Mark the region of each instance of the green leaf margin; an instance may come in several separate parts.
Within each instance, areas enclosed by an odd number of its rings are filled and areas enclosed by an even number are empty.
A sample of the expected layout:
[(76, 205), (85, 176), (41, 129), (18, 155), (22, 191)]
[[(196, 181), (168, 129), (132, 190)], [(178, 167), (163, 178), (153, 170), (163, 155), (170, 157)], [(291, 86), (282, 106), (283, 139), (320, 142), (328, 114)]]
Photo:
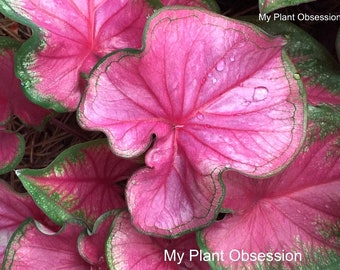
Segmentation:
[[(80, 223), (75, 221), (71, 222), (71, 221), (64, 224), (60, 230), (54, 233), (43, 231), (47, 229), (41, 224), (37, 221), (32, 218), (33, 217), (28, 217), (27, 219), (23, 221), (12, 235), (7, 246), (2, 264), (2, 270), (8, 270), (12, 269), (13, 261), (14, 263), (14, 258), (16, 254), (16, 250), (20, 247), (19, 243), (20, 241), (25, 235), (27, 231), (35, 227), (37, 230), (46, 235), (56, 235), (60, 234), (65, 230), (67, 225), (72, 223), (76, 224), (80, 226), (84, 225)], [(55, 258), (51, 258), (52, 260)]]
[(34, 65), (36, 61), (34, 55), (38, 52), (42, 50), (46, 47), (46, 43), (44, 42), (43, 37), (45, 35), (44, 30), (36, 25), (28, 18), (18, 13), (11, 8), (11, 0), (2, 0), (0, 3), (0, 12), (9, 18), (19, 23), (27, 26), (32, 29), (32, 36), (28, 40), (23, 43), (17, 52), (15, 58), (15, 71), (16, 75), (22, 82), (22, 87), (28, 99), (44, 108), (48, 109), (52, 109), (57, 112), (68, 112), (69, 110), (65, 107), (60, 104), (52, 97), (44, 96), (40, 95), (36, 89), (36, 85), (40, 82), (39, 75), (28, 70), (30, 67)]
[[(15, 53), (18, 49), (20, 47), (20, 43), (17, 41), (11, 38), (7, 37), (0, 37), (0, 56), (2, 56), (5, 52), (6, 50), (10, 50), (14, 52)], [(4, 125), (9, 121), (9, 117), (2, 122), (0, 122), (0, 125)]]
[[(219, 6), (215, 0), (200, 0), (201, 3), (206, 5), (206, 6), (210, 8), (211, 11), (218, 13), (222, 12), (221, 11)], [(164, 7), (164, 6), (160, 0), (145, 0), (152, 8), (157, 9)]]
[(261, 13), (269, 13), (275, 10), (286, 7), (300, 5), (298, 4), (306, 3), (314, 1), (315, 0), (259, 0), (259, 9)]
[[(80, 234), (77, 241), (78, 245), (78, 250), (80, 255), (86, 262), (90, 263), (84, 254), (80, 251), (79, 246), (84, 237), (94, 235), (92, 234), (96, 234), (100, 226), (106, 219), (113, 218), (113, 223), (115, 219), (122, 210), (120, 209), (116, 209), (107, 212), (101, 215), (95, 222), (93, 226), (92, 230), (90, 230), (87, 228)], [(111, 231), (112, 223), (111, 225), (108, 232), (107, 233), (107, 237), (105, 242), (105, 248), (107, 244), (106, 243), (108, 241), (109, 235), (109, 231)]]

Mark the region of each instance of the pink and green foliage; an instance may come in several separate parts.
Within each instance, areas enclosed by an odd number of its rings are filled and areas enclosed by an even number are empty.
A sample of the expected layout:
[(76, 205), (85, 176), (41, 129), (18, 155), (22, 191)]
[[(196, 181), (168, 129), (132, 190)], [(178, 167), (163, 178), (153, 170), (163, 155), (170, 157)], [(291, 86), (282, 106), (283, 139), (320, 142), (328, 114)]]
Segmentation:
[[(22, 46), (18, 53), (17, 62), (17, 74), (22, 81), (26, 93), (33, 100), (44, 107), (53, 109), (57, 111), (75, 110), (79, 102), (85, 81), (81, 78), (81, 74), (87, 74), (100, 58), (116, 49), (125, 48), (140, 48), (143, 30), (147, 17), (151, 15), (153, 11), (151, 7), (145, 0), (101, 1), (93, 1), (53, 0), (49, 1), (31, 0), (4, 0), (0, 5), (0, 11), (18, 21), (30, 26), (34, 29), (34, 36)], [(205, 6), (199, 1), (168, 1), (172, 4), (189, 3), (198, 6)], [(164, 4), (167, 4), (168, 0), (163, 0)]]
[[(229, 269), (239, 269), (243, 267), (255, 267), (255, 262), (236, 260), (239, 255), (231, 250), (236, 250), (254, 254), (267, 253), (269, 257), (262, 257), (263, 265), (275, 269), (280, 266), (295, 269), (299, 267), (324, 267), (334, 262), (340, 262), (340, 245), (339, 241), (340, 223), (340, 152), (339, 147), (340, 137), (339, 133), (327, 135), (325, 139), (315, 138), (315, 133), (311, 132), (305, 146), (296, 159), (285, 171), (269, 179), (253, 179), (231, 171), (225, 172), (223, 178), (228, 191), (223, 204), (223, 209), (231, 211), (223, 221), (217, 222), (200, 233), (201, 248), (213, 252), (225, 251), (224, 261), (215, 262), (218, 267), (232, 267)], [(301, 253), (295, 257), (285, 257), (279, 262), (275, 258), (289, 252)], [(280, 255), (273, 255), (276, 251)]]
[(20, 270), (35, 269), (39, 270), (52, 269), (89, 270), (91, 266), (85, 261), (82, 258), (78, 252), (77, 247), (77, 242), (78, 236), (83, 229), (80, 225), (73, 223), (67, 224), (57, 233), (38, 223), (29, 217), (19, 227), (13, 235), (10, 241), (6, 251), (5, 259), (3, 263), (3, 269), (13, 269)]
[(20, 161), (24, 153), (25, 142), (21, 135), (10, 131), (6, 131), (5, 125), (9, 121), (11, 116), (16, 115), (24, 124), (36, 126), (42, 125), (44, 119), (50, 112), (30, 102), (25, 96), (21, 88), (19, 80), (15, 77), (14, 70), (14, 54), (20, 45), (11, 39), (2, 37), (0, 39), (0, 123), (0, 174), (6, 173), (14, 168)]
[(1, 108), (0, 113), (0, 124), (6, 123), (12, 115), (16, 115), (24, 124), (35, 126), (40, 126), (46, 117), (50, 112), (36, 105), (27, 99), (22, 90), (19, 80), (15, 77), (14, 70), (14, 54), (19, 47), (20, 44), (11, 39), (2, 37), (0, 40), (0, 105)]
[(80, 122), (85, 128), (104, 131), (109, 138), (113, 151), (121, 156), (130, 157), (143, 153), (150, 146), (152, 135), (156, 136), (151, 149), (147, 152), (145, 160), (147, 167), (133, 175), (127, 185), (127, 202), (135, 224), (140, 230), (155, 234), (174, 235), (205, 225), (213, 220), (223, 195), (223, 188), (216, 178), (217, 174), (226, 167), (254, 176), (267, 176), (282, 169), (292, 159), (299, 147), (304, 136), (304, 99), (300, 92), (301, 83), (293, 77), (294, 70), (282, 49), (284, 42), (281, 38), (268, 38), (253, 26), (225, 18), (207, 11), (181, 8), (167, 8), (156, 13), (146, 26), (144, 48), (140, 51), (119, 51), (108, 56), (92, 72), (87, 90), (78, 113)]
[[(30, 195), (18, 194), (0, 180), (0, 259), (3, 269), (210, 269), (331, 269), (340, 264), (340, 66), (313, 38), (292, 24), (275, 21), (268, 23), (256, 22), (262, 29), (248, 23), (232, 20), (205, 9), (217, 11), (217, 5), (209, 0), (109, 0), (96, 1), (50, 0), (3, 0), (0, 4), (0, 12), (33, 28), (33, 37), (21, 46), (12, 40), (0, 38), (0, 174), (10, 171), (18, 164), (25, 150), (22, 136), (5, 129), (10, 127), (11, 115), (15, 115), (27, 125), (40, 126), (49, 112), (26, 99), (25, 94), (37, 104), (60, 112), (75, 110), (80, 102), (78, 121), (86, 129), (103, 131), (110, 140), (97, 140), (73, 146), (63, 152), (45, 169), (16, 169), (17, 175)], [(259, 0), (260, 12), (267, 12), (289, 5), (298, 4), (309, 0), (274, 1)], [(14, 73), (14, 53), (17, 73), (24, 87), (25, 95)], [(180, 7), (161, 7), (176, 4), (206, 8)], [(234, 260), (239, 251), (244, 257)], [(189, 257), (200, 250), (200, 256)], [(305, 140), (308, 113), (308, 134)]]
[[(206, 262), (201, 261), (199, 256), (195, 256), (190, 259), (190, 251), (199, 250), (196, 241), (196, 236), (192, 233), (184, 236), (178, 239), (171, 239), (157, 238), (141, 234), (131, 225), (130, 215), (127, 211), (123, 211), (115, 219), (107, 241), (106, 251), (110, 269), (126, 269), (133, 270), (146, 269), (161, 270), (198, 269), (196, 270), (210, 269)], [(181, 259), (175, 254), (179, 254)]]
[(126, 205), (124, 198), (124, 181), (141, 165), (133, 160), (127, 160), (119, 158), (112, 154), (108, 146), (107, 141), (103, 139), (73, 146), (62, 153), (46, 168), (37, 170), (31, 169), (24, 169), (16, 171), (24, 186), (31, 195), (39, 207), (57, 224), (62, 225), (67, 221), (77, 219), (92, 227), (97, 218), (105, 212), (112, 209), (124, 208)]
[(275, 10), (286, 7), (291, 6), (298, 5), (300, 4), (310, 2), (315, 0), (259, 0), (259, 9), (261, 13), (269, 13)]
[(8, 242), (11, 236), (15, 231), (20, 224), (28, 217), (33, 217), (42, 222), (46, 222), (46, 218), (43, 213), (35, 204), (31, 197), (27, 195), (17, 193), (12, 190), (4, 181), (0, 179), (0, 262), (2, 262), (4, 257), (5, 250)]

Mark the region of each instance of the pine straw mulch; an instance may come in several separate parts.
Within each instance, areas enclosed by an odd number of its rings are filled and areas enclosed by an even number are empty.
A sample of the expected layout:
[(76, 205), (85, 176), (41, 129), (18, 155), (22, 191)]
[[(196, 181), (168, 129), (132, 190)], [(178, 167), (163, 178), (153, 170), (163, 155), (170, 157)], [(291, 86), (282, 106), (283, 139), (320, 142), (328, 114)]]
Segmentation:
[[(23, 137), (26, 143), (24, 157), (15, 169), (27, 168), (38, 169), (46, 167), (63, 151), (73, 145), (80, 143), (105, 137), (103, 133), (97, 132), (91, 132), (81, 129), (77, 123), (75, 113), (65, 113), (63, 114), (55, 114), (49, 119), (42, 130), (38, 130), (35, 128), (24, 125), (17, 117), (13, 116), (7, 125), (7, 129), (20, 133)], [(1, 178), (10, 183), (13, 188), (18, 191), (24, 191), (24, 190), (14, 171), (1, 175)]]

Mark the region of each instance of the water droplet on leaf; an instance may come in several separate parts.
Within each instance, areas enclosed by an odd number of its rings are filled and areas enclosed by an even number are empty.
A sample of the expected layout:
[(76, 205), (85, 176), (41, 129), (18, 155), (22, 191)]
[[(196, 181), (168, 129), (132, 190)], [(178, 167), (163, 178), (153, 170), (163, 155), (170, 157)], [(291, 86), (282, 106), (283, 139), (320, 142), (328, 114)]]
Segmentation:
[(300, 74), (296, 73), (293, 75), (293, 76), (295, 80), (300, 80), (301, 78)]
[(230, 56), (229, 59), (232, 63), (233, 62), (235, 61), (235, 57), (234, 56)]
[(217, 81), (217, 79), (216, 78), (212, 78), (212, 82), (214, 85)]
[(268, 90), (267, 88), (263, 86), (258, 86), (260, 87), (256, 87), (254, 88), (253, 99), (255, 101), (261, 101), (267, 98), (268, 94)]
[(225, 66), (225, 64), (224, 60), (221, 60), (221, 61), (217, 63), (216, 70), (220, 72), (224, 70)]

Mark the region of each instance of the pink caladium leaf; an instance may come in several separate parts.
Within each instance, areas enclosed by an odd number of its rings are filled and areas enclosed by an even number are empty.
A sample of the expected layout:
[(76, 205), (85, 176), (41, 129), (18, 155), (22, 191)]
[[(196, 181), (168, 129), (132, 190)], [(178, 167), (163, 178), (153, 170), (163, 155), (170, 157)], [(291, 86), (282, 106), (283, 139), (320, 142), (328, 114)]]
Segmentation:
[(198, 269), (196, 270), (210, 269), (209, 265), (200, 257), (200, 252), (196, 242), (196, 237), (194, 233), (189, 234), (176, 239), (171, 239), (157, 238), (139, 233), (131, 224), (131, 219), (128, 211), (122, 211), (115, 219), (107, 241), (106, 251), (108, 262), (110, 269), (127, 269), (131, 270), (148, 269), (161, 270)]
[(241, 269), (242, 267), (253, 269), (256, 264), (258, 268), (278, 269), (279, 265), (283, 269), (328, 269), (326, 266), (335, 262), (340, 262), (340, 240), (339, 236), (340, 228), (340, 152), (339, 147), (340, 137), (338, 133), (315, 141), (301, 152), (293, 163), (284, 171), (269, 179), (252, 179), (234, 172), (225, 172), (224, 180), (228, 189), (223, 206), (233, 211), (224, 220), (217, 222), (210, 227), (202, 231), (199, 236), (201, 247), (207, 252), (224, 252), (224, 261), (215, 261), (216, 268)]
[(46, 168), (37, 170), (33, 169), (25, 169), (17, 170), (16, 172), (26, 189), (31, 195), (39, 207), (57, 224), (62, 225), (68, 220), (77, 219), (82, 221), (91, 227), (97, 218), (104, 213), (111, 209), (124, 208), (126, 205), (124, 198), (124, 189), (122, 182), (128, 178), (140, 165), (136, 161), (123, 159), (119, 158), (112, 154), (106, 140), (102, 139), (73, 146), (63, 152)]
[(44, 120), (50, 113), (49, 111), (29, 101), (22, 90), (19, 79), (16, 78), (14, 72), (14, 54), (17, 50), (20, 44), (10, 38), (1, 37), (0, 40), (0, 106), (0, 123), (2, 124), (7, 122), (12, 114), (19, 117), (21, 121), (28, 125), (37, 126), (42, 125)]
[(104, 214), (98, 218), (94, 225), (93, 230), (90, 234), (87, 230), (83, 231), (79, 237), (78, 242), (78, 249), (80, 254), (84, 259), (86, 261), (90, 264), (96, 269), (103, 269), (101, 270), (109, 269), (106, 260), (105, 251), (106, 239), (107, 241), (109, 231), (113, 221), (116, 216), (118, 212), (116, 210), (110, 211)]
[(6, 173), (12, 170), (21, 160), (24, 154), (25, 143), (23, 137), (19, 134), (14, 133), (6, 130), (0, 126), (0, 174)]
[(32, 219), (28, 217), (19, 227), (13, 235), (7, 248), (3, 265), (3, 269), (23, 269), (63, 269), (86, 270), (90, 269), (90, 265), (82, 259), (77, 250), (77, 238), (83, 228), (77, 224), (68, 224), (58, 232), (56, 233), (36, 222)]
[(207, 11), (174, 7), (161, 9), (149, 21), (145, 33), (145, 45), (141, 51), (120, 51), (107, 56), (91, 75), (86, 93), (80, 105), (78, 116), (80, 124), (85, 128), (103, 131), (108, 135), (113, 152), (126, 157), (139, 155), (148, 148), (155, 133), (156, 138), (145, 159), (148, 168), (141, 170), (132, 176), (127, 185), (127, 200), (134, 224), (137, 228), (148, 233), (173, 236), (206, 225), (216, 217), (224, 189), (215, 176), (226, 167), (254, 176), (267, 176), (282, 169), (294, 157), (304, 137), (305, 122), (303, 90), (300, 82), (293, 78), (294, 69), (282, 50), (284, 42), (281, 38), (269, 38), (253, 26), (226, 18)]
[(44, 222), (45, 218), (42, 212), (35, 204), (31, 197), (25, 194), (21, 194), (17, 193), (11, 189), (7, 183), (0, 179), (0, 262), (2, 262), (4, 257), (5, 250), (11, 236), (15, 231), (20, 224), (29, 217), (33, 217)]
[[(0, 5), (0, 11), (13, 19), (30, 26), (34, 31), (33, 37), (20, 48), (17, 58), (17, 74), (23, 82), (23, 86), (28, 96), (37, 103), (47, 108), (51, 108), (59, 112), (75, 110), (79, 103), (85, 81), (81, 78), (81, 74), (87, 74), (100, 58), (116, 49), (127, 48), (140, 48), (142, 44), (142, 32), (147, 19), (153, 11), (145, 0), (101, 1), (94, 1), (52, 0), (47, 2), (38, 0), (4, 0)], [(173, 4), (182, 4), (181, 0), (170, 1)], [(202, 5), (201, 1), (190, 1), (198, 6)]]

